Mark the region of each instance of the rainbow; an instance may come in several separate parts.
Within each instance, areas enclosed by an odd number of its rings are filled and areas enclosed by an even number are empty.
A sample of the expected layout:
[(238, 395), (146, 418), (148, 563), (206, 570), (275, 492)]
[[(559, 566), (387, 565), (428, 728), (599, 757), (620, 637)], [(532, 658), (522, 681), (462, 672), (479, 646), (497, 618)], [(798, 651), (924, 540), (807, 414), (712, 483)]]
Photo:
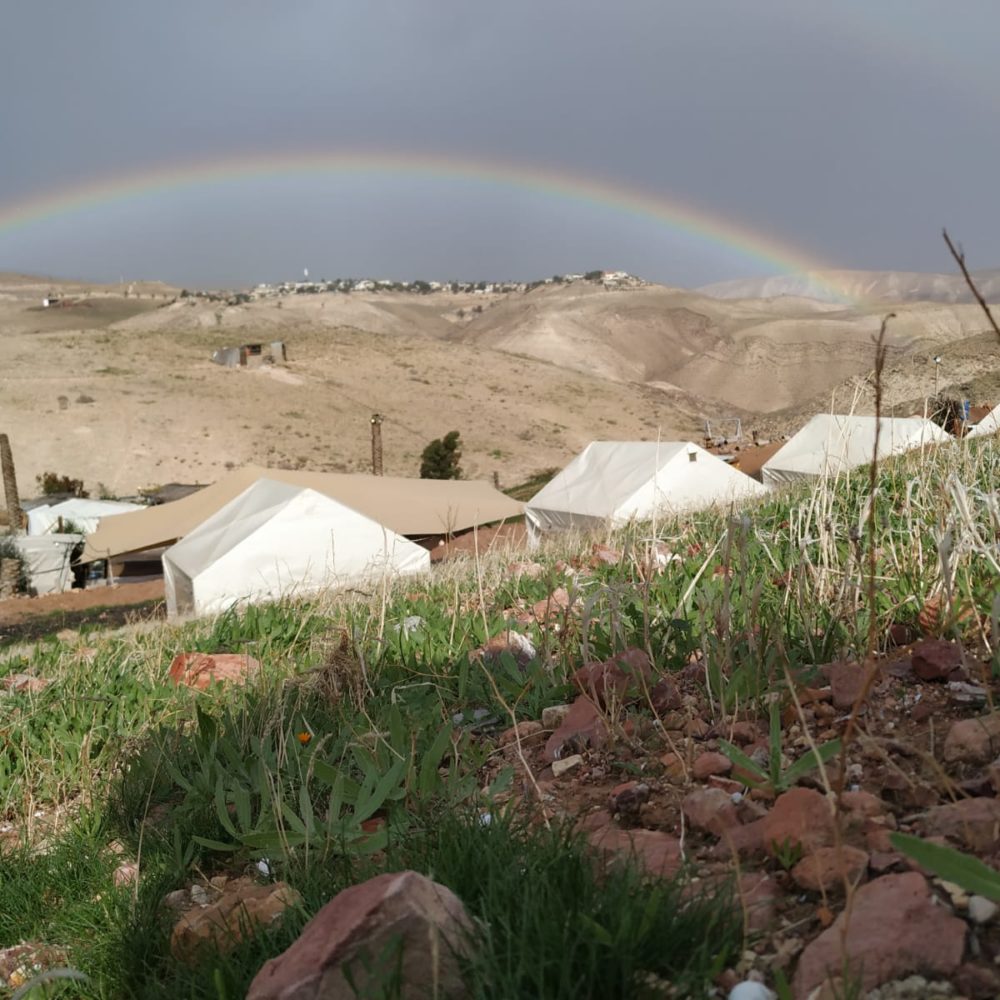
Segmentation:
[(741, 255), (757, 267), (782, 273), (803, 274), (844, 301), (854, 301), (834, 282), (816, 273), (826, 266), (801, 249), (671, 198), (608, 181), (554, 169), (492, 159), (484, 160), (449, 155), (373, 150), (279, 153), (252, 153), (195, 163), (172, 164), (93, 180), (68, 188), (26, 197), (0, 206), (0, 237), (44, 222), (102, 206), (142, 200), (177, 191), (244, 180), (310, 176), (346, 176), (469, 181), (499, 188), (518, 190), (612, 210), (643, 220), (652, 220), (675, 231)]

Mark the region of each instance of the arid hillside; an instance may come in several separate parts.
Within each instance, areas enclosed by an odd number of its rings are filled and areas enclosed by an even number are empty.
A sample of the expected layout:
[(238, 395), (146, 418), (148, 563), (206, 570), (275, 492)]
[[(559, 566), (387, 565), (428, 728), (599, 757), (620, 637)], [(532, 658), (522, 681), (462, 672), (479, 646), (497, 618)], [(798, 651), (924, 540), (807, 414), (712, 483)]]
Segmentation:
[[(57, 471), (119, 494), (170, 481), (207, 481), (244, 462), (354, 471), (370, 467), (369, 416), (382, 412), (386, 473), (416, 475), (423, 446), (454, 428), (462, 432), (465, 474), (514, 483), (544, 468), (562, 465), (591, 439), (700, 437), (706, 417), (738, 416), (767, 434), (787, 433), (819, 409), (872, 406), (866, 383), (883, 309), (853, 307), (796, 297), (724, 300), (648, 283), (613, 290), (594, 280), (544, 284), (526, 291), (363, 291), (232, 298), (188, 295), (154, 282), (108, 287), (0, 274), (0, 426), (12, 437), (23, 493), (30, 494), (41, 471)], [(974, 305), (917, 302), (898, 305), (890, 325), (886, 396), (890, 405), (914, 407), (938, 389), (989, 399), (1000, 386), (1000, 351), (983, 336), (984, 320)], [(288, 345), (287, 365), (227, 370), (209, 360), (216, 348), (282, 339)]]

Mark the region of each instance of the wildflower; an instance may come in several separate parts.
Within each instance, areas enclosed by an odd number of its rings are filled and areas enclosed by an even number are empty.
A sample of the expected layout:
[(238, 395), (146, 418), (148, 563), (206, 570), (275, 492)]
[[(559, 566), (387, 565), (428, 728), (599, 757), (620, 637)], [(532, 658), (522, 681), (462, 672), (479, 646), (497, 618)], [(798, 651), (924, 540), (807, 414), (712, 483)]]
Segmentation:
[(303, 731), (298, 733), (297, 738), (301, 745), (305, 746), (310, 742), (312, 738), (312, 734), (307, 731)]

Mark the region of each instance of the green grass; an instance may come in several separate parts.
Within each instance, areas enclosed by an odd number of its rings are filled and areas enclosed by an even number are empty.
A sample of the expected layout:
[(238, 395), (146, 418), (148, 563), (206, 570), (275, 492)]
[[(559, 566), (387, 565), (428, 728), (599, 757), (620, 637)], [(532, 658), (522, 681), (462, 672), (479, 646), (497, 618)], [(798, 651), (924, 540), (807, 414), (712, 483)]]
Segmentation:
[(393, 839), (378, 859), (338, 855), (310, 865), (294, 862), (279, 866), (278, 874), (302, 893), (303, 905), (288, 912), (282, 924), (265, 930), (224, 956), (209, 951), (191, 968), (169, 953), (170, 920), (160, 904), (163, 895), (185, 879), (170, 853), (152, 848), (138, 894), (111, 886), (107, 853), (101, 846), (107, 834), (96, 821), (65, 836), (41, 859), (22, 850), (0, 855), (0, 932), (5, 940), (39, 939), (58, 942), (67, 949), (71, 966), (89, 977), (84, 986), (65, 985), (60, 995), (89, 997), (202, 998), (242, 997), (261, 963), (293, 942), (308, 918), (340, 890), (382, 871), (418, 870), (455, 891), (477, 922), (473, 956), (464, 969), (470, 998), (530, 998), (637, 997), (662, 995), (647, 980), (672, 982), (679, 995), (693, 995), (738, 956), (742, 941), (739, 909), (725, 884), (712, 897), (694, 893), (683, 876), (672, 882), (647, 879), (626, 864), (603, 872), (596, 868), (577, 835), (567, 827), (553, 829), (500, 818), (485, 826), (476, 813), (447, 813), (415, 817), (405, 837)]

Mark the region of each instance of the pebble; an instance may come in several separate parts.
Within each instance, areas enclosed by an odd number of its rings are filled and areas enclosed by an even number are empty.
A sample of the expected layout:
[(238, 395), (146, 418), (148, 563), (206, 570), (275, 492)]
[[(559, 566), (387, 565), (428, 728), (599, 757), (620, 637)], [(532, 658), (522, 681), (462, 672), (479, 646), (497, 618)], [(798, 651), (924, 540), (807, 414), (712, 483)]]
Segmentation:
[(970, 920), (975, 923), (981, 925), (986, 924), (993, 920), (1000, 910), (1000, 906), (996, 903), (984, 897), (977, 895), (972, 895), (968, 901), (968, 915)]
[(558, 777), (577, 767), (583, 763), (583, 757), (579, 753), (566, 758), (553, 761), (552, 766), (553, 776)]
[(754, 981), (747, 980), (734, 986), (728, 995), (728, 1000), (777, 1000), (777, 995), (764, 984)]

